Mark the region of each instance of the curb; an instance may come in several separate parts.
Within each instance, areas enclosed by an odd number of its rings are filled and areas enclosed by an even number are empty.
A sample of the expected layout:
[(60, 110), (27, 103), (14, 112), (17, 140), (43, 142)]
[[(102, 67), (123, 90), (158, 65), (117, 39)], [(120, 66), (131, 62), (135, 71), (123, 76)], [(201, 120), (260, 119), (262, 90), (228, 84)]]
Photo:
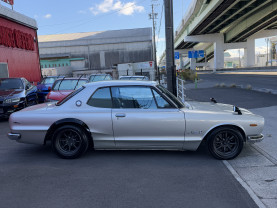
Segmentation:
[(266, 208), (266, 207), (263, 203), (250, 187), (248, 185), (239, 175), (235, 170), (230, 164), (228, 161), (224, 160), (223, 161), (224, 164), (235, 178), (242, 186), (248, 193), (253, 200), (257, 205), (260, 208)]

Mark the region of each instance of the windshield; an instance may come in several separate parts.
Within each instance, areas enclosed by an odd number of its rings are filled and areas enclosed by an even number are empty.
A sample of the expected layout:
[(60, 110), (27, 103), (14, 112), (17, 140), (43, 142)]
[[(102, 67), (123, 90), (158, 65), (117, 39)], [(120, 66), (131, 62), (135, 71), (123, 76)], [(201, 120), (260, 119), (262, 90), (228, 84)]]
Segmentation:
[(53, 89), (54, 91), (63, 90), (74, 90), (79, 88), (83, 85), (89, 81), (82, 79), (81, 80), (75, 79), (61, 79), (63, 80), (58, 80), (56, 81), (54, 87), (53, 85)]
[(56, 81), (57, 77), (46, 77), (48, 78), (44, 78), (41, 83), (42, 84), (52, 84)]
[(91, 77), (90, 75), (89, 81), (92, 82), (100, 81), (107, 80), (111, 80), (111, 76), (109, 75), (92, 75)]
[(183, 108), (184, 106), (184, 104), (174, 95), (165, 88), (163, 86), (159, 85), (157, 85), (157, 88), (174, 102), (178, 107), (179, 108)]
[(23, 89), (24, 87), (22, 82), (21, 79), (0, 79), (0, 90), (4, 90), (17, 89)]

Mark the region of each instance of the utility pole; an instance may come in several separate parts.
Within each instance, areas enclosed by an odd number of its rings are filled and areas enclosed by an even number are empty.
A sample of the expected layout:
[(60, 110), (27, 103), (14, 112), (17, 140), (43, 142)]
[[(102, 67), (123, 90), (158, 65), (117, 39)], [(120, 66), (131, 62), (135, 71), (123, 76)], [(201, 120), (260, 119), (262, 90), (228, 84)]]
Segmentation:
[(152, 4), (152, 13), (149, 14), (149, 19), (152, 19), (153, 21), (153, 43), (154, 41), (153, 46), (153, 52), (154, 64), (154, 68), (156, 75), (156, 79), (157, 81), (157, 78), (160, 83), (159, 72), (158, 74), (157, 64), (156, 49), (156, 38), (155, 29), (156, 23), (155, 19), (157, 19), (157, 17), (158, 13), (155, 13), (154, 10), (154, 4)]
[(165, 16), (165, 28), (166, 48), (166, 60), (167, 80), (167, 89), (175, 95), (177, 95), (176, 86), (176, 72), (174, 60), (174, 42), (173, 37), (174, 39), (173, 32), (173, 4), (172, 0), (164, 0)]

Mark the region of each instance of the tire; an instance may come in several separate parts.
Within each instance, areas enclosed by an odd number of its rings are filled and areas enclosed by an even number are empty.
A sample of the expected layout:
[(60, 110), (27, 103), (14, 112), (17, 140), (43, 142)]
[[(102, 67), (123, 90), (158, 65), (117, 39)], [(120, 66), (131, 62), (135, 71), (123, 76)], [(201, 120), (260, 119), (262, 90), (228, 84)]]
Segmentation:
[(234, 158), (238, 156), (242, 150), (244, 145), (244, 142), (242, 134), (237, 130), (235, 128), (227, 127), (221, 127), (214, 130), (207, 139), (209, 152), (217, 159), (224, 160), (229, 160)]
[(89, 140), (87, 135), (83, 129), (77, 126), (70, 125), (67, 125), (60, 127), (54, 132), (52, 140), (52, 147), (55, 153), (60, 157), (66, 159), (72, 159), (77, 158), (84, 154), (87, 150), (89, 145)]
[(27, 107), (32, 106), (38, 104), (38, 97), (36, 97), (36, 99), (28, 102), (26, 99), (26, 105)]

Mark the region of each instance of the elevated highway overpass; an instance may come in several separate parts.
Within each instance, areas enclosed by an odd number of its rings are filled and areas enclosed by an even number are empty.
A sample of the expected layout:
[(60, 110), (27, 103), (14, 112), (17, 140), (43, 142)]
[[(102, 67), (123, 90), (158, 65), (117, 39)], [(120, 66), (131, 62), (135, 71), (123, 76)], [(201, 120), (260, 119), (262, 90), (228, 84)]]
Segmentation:
[[(210, 60), (210, 68), (217, 69), (224, 68), (224, 51), (230, 49), (235, 49), (244, 48), (245, 64), (243, 64), (247, 67), (255, 66), (255, 39), (277, 35), (277, 0), (193, 0), (186, 14), (181, 21), (181, 23), (175, 32), (174, 45), (175, 50), (180, 52), (180, 54), (186, 55), (189, 50), (196, 50), (201, 49), (206, 51), (206, 58), (199, 59), (197, 64), (194, 59), (189, 60), (192, 68), (200, 64), (206, 60)], [(160, 59), (162, 61), (165, 57), (165, 52)]]

